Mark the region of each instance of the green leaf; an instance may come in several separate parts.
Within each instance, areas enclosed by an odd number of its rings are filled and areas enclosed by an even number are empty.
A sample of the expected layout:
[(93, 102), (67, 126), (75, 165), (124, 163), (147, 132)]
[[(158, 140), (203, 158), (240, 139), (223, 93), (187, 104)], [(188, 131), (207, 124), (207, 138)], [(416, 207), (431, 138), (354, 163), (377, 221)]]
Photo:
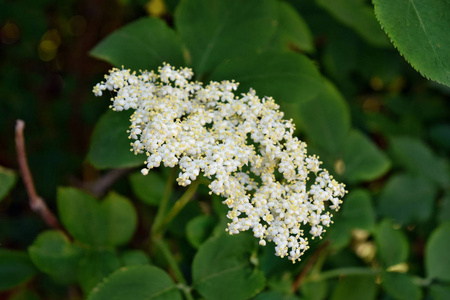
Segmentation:
[(58, 191), (58, 208), (61, 220), (64, 225), (73, 237), (79, 241), (94, 247), (117, 246), (127, 243), (131, 238), (136, 228), (137, 222), (136, 212), (130, 201), (126, 198), (114, 193), (110, 193), (101, 203), (92, 197), (74, 188), (60, 188)]
[(81, 248), (73, 244), (71, 244), (67, 237), (60, 231), (46, 231), (40, 234), (28, 250), (30, 257), (33, 262), (39, 269), (41, 271), (49, 275), (57, 282), (63, 284), (68, 284), (76, 282), (76, 273), (78, 264), (83, 252)]
[(432, 279), (436, 279), (448, 281), (450, 282), (450, 256), (448, 255), (450, 252), (450, 223), (447, 222), (441, 225), (436, 229), (432, 233), (430, 237), (427, 242), (425, 251), (425, 264), (427, 276)]
[(217, 64), (228, 59), (257, 53), (267, 44), (275, 31), (277, 25), (276, 2), (271, 0), (185, 0), (178, 5), (175, 15), (175, 24), (190, 53), (195, 73), (200, 76), (212, 70)]
[(389, 216), (393, 218), (400, 224), (407, 224), (419, 221), (419, 222), (423, 222), (429, 219), (432, 214), (435, 198), (437, 194), (437, 189), (435, 185), (426, 178), (409, 174), (398, 174), (391, 177), (384, 187), (379, 198), (378, 212), (383, 216)]
[(7, 195), (9, 191), (14, 185), (16, 181), (16, 175), (14, 171), (0, 166), (0, 202)]
[(314, 97), (318, 95), (323, 88), (323, 79), (317, 69), (313, 62), (303, 55), (295, 53), (265, 53), (247, 57), (232, 59), (221, 65), (215, 70), (211, 76), (211, 80), (229, 80), (233, 79), (240, 83), (239, 91), (244, 93), (248, 92), (250, 88), (254, 89), (259, 97), (268, 96), (273, 97), (277, 103), (296, 103), (310, 100)]
[(298, 300), (301, 299), (293, 295), (288, 295), (278, 291), (266, 291), (268, 292), (264, 292), (257, 295), (253, 300)]
[(248, 235), (242, 234), (231, 236), (224, 234), (210, 239), (200, 247), (194, 259), (193, 266), (193, 277), (194, 287), (201, 295), (207, 299), (214, 299), (218, 300), (225, 299), (246, 299), (253, 296), (263, 289), (265, 284), (265, 280), (263, 272), (257, 269), (253, 268), (250, 262), (250, 252), (254, 246), (255, 239)]
[(450, 299), (450, 285), (443, 285), (437, 284), (433, 284), (428, 288), (430, 289), (430, 293), (432, 297), (433, 300), (446, 300)]
[(401, 230), (395, 229), (391, 221), (384, 219), (378, 226), (375, 232), (375, 240), (377, 247), (377, 254), (386, 268), (401, 263), (405, 262), (409, 254), (409, 244), (407, 239), (405, 235)]
[(154, 299), (155, 300), (182, 300), (182, 297), (177, 287), (170, 277), (161, 269), (151, 266), (134, 266), (130, 267), (124, 267), (114, 273), (110, 276), (101, 284), (97, 286), (86, 300), (121, 300), (125, 299), (142, 300)]
[(339, 92), (329, 81), (325, 81), (323, 88), (312, 100), (300, 103), (298, 112), (302, 127), (308, 137), (315, 143), (330, 153), (337, 155), (342, 151), (342, 145), (344, 144), (350, 128), (350, 114), (348, 106), (345, 100)]
[(150, 261), (147, 255), (144, 251), (140, 250), (129, 250), (122, 253), (121, 258), (122, 263), (126, 266), (139, 265), (147, 265), (151, 262)]
[(287, 50), (292, 49), (299, 50), (303, 52), (311, 53), (314, 52), (313, 38), (307, 24), (293, 6), (286, 2), (280, 1), (278, 10), (279, 13), (278, 18), (278, 27), (270, 46), (276, 49), (278, 47), (282, 50)]
[(422, 299), (422, 292), (420, 288), (416, 285), (414, 283), (410, 275), (405, 274), (390, 272), (382, 272), (382, 286), (385, 291), (391, 296), (395, 299), (400, 300), (417, 300)]
[(211, 233), (213, 229), (216, 222), (214, 218), (210, 216), (204, 215), (200, 215), (189, 221), (186, 227), (186, 236), (190, 244), (196, 248), (198, 248), (208, 237)]
[(349, 195), (345, 197), (343, 201), (344, 201), (341, 214), (346, 223), (353, 228), (356, 228), (371, 231), (375, 224), (375, 212), (372, 203), (370, 195), (367, 191), (362, 189), (360, 189), (351, 191)]
[(32, 278), (35, 275), (36, 271), (27, 254), (27, 253), (19, 251), (14, 251), (0, 248), (0, 291), (2, 291), (10, 289), (26, 282)]
[(131, 147), (127, 131), (130, 125), (129, 118), (131, 114), (130, 112), (115, 112), (109, 109), (99, 120), (94, 129), (91, 140), (89, 151), (87, 157), (90, 162), (98, 169), (129, 167), (144, 166), (145, 156), (135, 155), (130, 151)]
[(340, 280), (332, 293), (331, 300), (371, 300), (375, 299), (376, 295), (377, 289), (374, 276), (347, 276)]
[(385, 154), (377, 148), (373, 142), (360, 132), (355, 130), (351, 130), (348, 136), (345, 144), (343, 158), (345, 169), (343, 176), (350, 182), (356, 182), (373, 180), (379, 177), (385, 173), (390, 169), (391, 163)]
[(133, 191), (140, 200), (146, 204), (158, 206), (164, 194), (166, 186), (166, 180), (164, 179), (162, 174), (155, 171), (150, 172), (144, 176), (141, 172), (137, 172), (130, 175), (129, 178)]
[(447, 193), (442, 199), (439, 204), (438, 213), (438, 218), (439, 222), (441, 222), (450, 221), (450, 193)]
[(432, 126), (429, 131), (429, 134), (432, 141), (437, 145), (447, 151), (450, 151), (450, 124), (437, 124), (439, 125)]
[(372, 6), (367, 5), (367, 1), (361, 0), (317, 0), (318, 4), (328, 11), (331, 15), (344, 24), (352, 29), (368, 42), (374, 46), (381, 47), (389, 47), (390, 45), (389, 41), (381, 29), (375, 17)]
[(413, 0), (400, 0), (396, 1), (384, 0), (374, 0), (375, 10), (377, 18), (395, 46), (410, 64), (424, 76), (440, 83), (450, 86), (450, 40), (448, 37), (448, 28), (450, 28), (450, 17), (447, 15), (450, 10), (450, 3), (446, 0), (421, 1)]
[(82, 288), (86, 295), (100, 282), (109, 275), (113, 272), (120, 268), (121, 265), (118, 257), (115, 253), (108, 251), (90, 251), (83, 258), (80, 262), (77, 275), (80, 284)]
[(392, 139), (391, 144), (392, 150), (396, 160), (411, 172), (422, 175), (436, 182), (444, 187), (450, 184), (450, 178), (444, 164), (437, 158), (430, 148), (419, 139), (408, 137), (397, 137)]
[(326, 280), (321, 280), (323, 281), (309, 282), (303, 283), (301, 286), (301, 292), (303, 296), (302, 299), (307, 300), (321, 300), (326, 299), (328, 292), (328, 284)]
[(153, 70), (158, 68), (164, 61), (175, 66), (184, 66), (184, 62), (181, 41), (173, 30), (167, 26), (165, 22), (156, 18), (142, 18), (123, 27), (114, 32), (99, 43), (95, 48), (91, 50), (90, 54), (95, 57), (106, 61), (117, 67), (123, 66), (135, 70), (144, 69)]

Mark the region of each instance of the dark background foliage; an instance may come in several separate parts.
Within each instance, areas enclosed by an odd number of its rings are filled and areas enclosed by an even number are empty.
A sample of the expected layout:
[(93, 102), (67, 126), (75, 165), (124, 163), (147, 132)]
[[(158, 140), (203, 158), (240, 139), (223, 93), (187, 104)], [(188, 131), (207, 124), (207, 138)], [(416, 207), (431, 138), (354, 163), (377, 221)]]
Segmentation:
[[(425, 79), (407, 63), (391, 43), (376, 20), (372, 5), (366, 1), (260, 1), (247, 11), (239, 9), (209, 57), (205, 58), (202, 35), (208, 36), (204, 25), (195, 23), (202, 12), (191, 13), (203, 2), (205, 16), (216, 3), (219, 12), (224, 1), (184, 1), (179, 8), (176, 0), (161, 1), (129, 0), (104, 1), (7, 0), (0, 2), (0, 167), (0, 195), (0, 299), (83, 299), (106, 277), (123, 266), (153, 264), (152, 269), (132, 269), (133, 274), (116, 272), (109, 279), (118, 291), (127, 289), (120, 284), (132, 279), (138, 286), (159, 277), (158, 286), (172, 287), (174, 281), (194, 288), (193, 296), (214, 299), (232, 292), (225, 286), (211, 290), (201, 280), (216, 271), (208, 267), (226, 268), (230, 265), (246, 265), (243, 270), (221, 281), (235, 285), (236, 299), (252, 297), (259, 299), (450, 299), (450, 226), (450, 178), (448, 157), (450, 150), (450, 91), (448, 87)], [(192, 66), (201, 80), (237, 79), (244, 88), (254, 87), (258, 92), (273, 95), (298, 126), (298, 135), (308, 143), (310, 152), (320, 154), (330, 172), (346, 183), (350, 192), (323, 240), (313, 242), (302, 263), (294, 265), (274, 257), (271, 247), (260, 249), (245, 235), (230, 238), (220, 235), (226, 224), (224, 207), (202, 187), (169, 227), (164, 244), (158, 248), (147, 237), (165, 189), (166, 179), (172, 176), (169, 170), (155, 170), (145, 178), (136, 173), (143, 159), (128, 154), (105, 132), (126, 128), (126, 118), (107, 113), (108, 97), (95, 98), (90, 90), (113, 65), (134, 68), (154, 68), (163, 62), (153, 58), (143, 61), (141, 52), (129, 53), (126, 46), (134, 47), (119, 34), (128, 23), (134, 35), (143, 30), (143, 41), (161, 33), (160, 51), (176, 64)], [(49, 229), (40, 217), (30, 210), (26, 190), (19, 175), (14, 140), (14, 127), (17, 119), (24, 119), (27, 154), (37, 191), (62, 222), (68, 236)], [(77, 221), (88, 219), (99, 226), (89, 235), (78, 227)], [(276, 25), (255, 20), (260, 15), (269, 16), (274, 6)], [(105, 225), (107, 218), (125, 220), (119, 228)], [(164, 255), (164, 247), (174, 253), (175, 267)], [(268, 81), (246, 80), (256, 74), (268, 75)], [(170, 199), (174, 202), (185, 190), (176, 187)], [(165, 42), (177, 45), (180, 36), (184, 47), (165, 49)], [(270, 76), (288, 71), (295, 76), (278, 79)], [(101, 206), (121, 207), (105, 216)], [(220, 250), (228, 260), (207, 256)], [(242, 42), (245, 46), (223, 51), (228, 45)], [(106, 198), (100, 206), (89, 194)], [(172, 289), (167, 299), (176, 299), (181, 295)], [(117, 239), (107, 239), (108, 232), (119, 232)], [(104, 178), (112, 179), (113, 185), (101, 185)], [(146, 38), (146, 26), (156, 31)]]

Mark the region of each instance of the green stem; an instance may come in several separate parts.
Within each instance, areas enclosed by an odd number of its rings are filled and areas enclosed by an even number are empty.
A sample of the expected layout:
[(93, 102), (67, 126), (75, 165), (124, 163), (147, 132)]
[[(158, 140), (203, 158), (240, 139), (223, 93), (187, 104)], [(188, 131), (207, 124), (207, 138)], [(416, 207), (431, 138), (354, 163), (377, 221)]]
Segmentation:
[(383, 270), (379, 269), (375, 269), (360, 267), (350, 267), (348, 268), (341, 268), (323, 272), (317, 275), (310, 276), (304, 280), (304, 284), (306, 282), (315, 282), (324, 280), (341, 276), (349, 276), (353, 275), (368, 276), (377, 275)]
[(174, 274), (175, 279), (179, 282), (181, 291), (182, 291), (184, 295), (187, 300), (192, 300), (194, 299), (191, 293), (191, 290), (186, 281), (177, 263), (175, 258), (167, 245), (162, 239), (158, 238), (154, 238), (153, 241), (156, 246), (160, 249), (166, 260), (172, 270)]
[(163, 197), (159, 206), (158, 211), (154, 220), (152, 228), (152, 235), (154, 236), (156, 231), (157, 230), (155, 229), (160, 227), (165, 215), (173, 190), (173, 183), (174, 183), (177, 170), (176, 168), (172, 168), (170, 172)]
[(174, 205), (169, 212), (161, 222), (155, 226), (153, 231), (154, 235), (162, 235), (164, 232), (167, 226), (173, 219), (186, 205), (193, 196), (195, 193), (200, 183), (200, 180), (195, 180), (189, 187), (185, 192), (177, 201)]

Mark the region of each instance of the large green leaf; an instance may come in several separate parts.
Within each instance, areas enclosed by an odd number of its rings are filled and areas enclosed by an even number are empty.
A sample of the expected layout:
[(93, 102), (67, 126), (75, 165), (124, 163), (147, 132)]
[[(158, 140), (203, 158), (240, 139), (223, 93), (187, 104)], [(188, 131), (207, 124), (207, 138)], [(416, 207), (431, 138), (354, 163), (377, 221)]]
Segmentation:
[(253, 88), (258, 96), (271, 96), (279, 103), (294, 103), (307, 101), (318, 95), (323, 88), (323, 80), (319, 73), (317, 68), (310, 59), (303, 55), (294, 53), (264, 53), (256, 55), (240, 58), (233, 59), (222, 64), (215, 70), (211, 76), (211, 80), (235, 80), (240, 83), (239, 90), (244, 93), (248, 92), (250, 88)]
[(305, 21), (302, 18), (294, 7), (288, 3), (281, 1), (279, 3), (278, 27), (272, 41), (269, 44), (269, 49), (277, 49), (278, 46), (280, 50), (294, 49), (309, 53), (314, 52), (313, 38), (309, 28)]
[(117, 30), (100, 42), (90, 53), (93, 56), (106, 61), (117, 67), (122, 66), (136, 70), (143, 69), (155, 69), (164, 62), (177, 66), (183, 66), (184, 62), (181, 43), (178, 37), (173, 30), (166, 25), (164, 21), (156, 18), (143, 18), (127, 25)]
[(450, 285), (433, 284), (429, 286), (430, 292), (433, 300), (446, 300), (450, 299)]
[(317, 0), (317, 2), (339, 21), (356, 31), (358, 34), (368, 42), (375, 46), (382, 47), (390, 47), (389, 41), (381, 29), (375, 17), (372, 7), (363, 0)]
[(377, 254), (383, 264), (386, 268), (397, 264), (405, 262), (408, 256), (409, 252), (409, 244), (407, 239), (405, 235), (401, 230), (395, 229), (391, 221), (384, 219), (378, 226), (375, 232), (375, 240), (377, 247)]
[(382, 286), (385, 291), (391, 296), (395, 299), (400, 300), (417, 300), (422, 299), (422, 292), (420, 288), (415, 284), (410, 276), (406, 274), (390, 272), (383, 272), (382, 277)]
[(351, 191), (349, 195), (344, 198), (344, 202), (341, 215), (343, 220), (352, 228), (364, 229), (369, 231), (373, 229), (375, 222), (375, 214), (370, 195), (366, 190), (360, 189)]
[(450, 86), (450, 42), (448, 30), (450, 27), (450, 17), (448, 13), (450, 10), (450, 3), (446, 0), (433, 0), (429, 1), (409, 0), (399, 0), (395, 1), (387, 0), (374, 0), (375, 10), (376, 15), (382, 26), (389, 36), (394, 45), (410, 64), (424, 76), (441, 83)]
[(102, 283), (97, 286), (89, 296), (87, 300), (121, 300), (125, 299), (142, 300), (182, 300), (180, 292), (167, 273), (158, 268), (150, 266), (133, 266), (131, 267), (124, 267), (115, 272)]
[(322, 90), (314, 98), (309, 101), (304, 101), (299, 104), (298, 113), (302, 128), (305, 132), (308, 138), (328, 152), (335, 155), (341, 154), (342, 150), (342, 145), (344, 144), (350, 128), (350, 114), (348, 106), (345, 100), (339, 92), (329, 81), (325, 81)]
[(19, 251), (14, 251), (0, 248), (0, 291), (4, 291), (24, 283), (29, 280), (35, 275), (36, 271), (27, 254), (27, 253)]
[(79, 265), (77, 274), (78, 280), (85, 294), (89, 294), (89, 293), (96, 285), (113, 272), (120, 268), (121, 265), (118, 256), (114, 253), (110, 251), (90, 251), (84, 256)]
[(130, 151), (131, 147), (127, 132), (130, 125), (129, 121), (130, 113), (128, 112), (115, 112), (109, 109), (99, 120), (94, 129), (91, 140), (89, 151), (87, 158), (96, 168), (101, 169), (111, 168), (130, 167), (144, 165), (145, 157), (143, 156), (135, 155)]
[(397, 137), (392, 139), (391, 145), (393, 153), (395, 156), (396, 160), (411, 172), (425, 176), (434, 181), (440, 184), (444, 187), (450, 184), (450, 180), (447, 169), (440, 159), (437, 158), (430, 148), (421, 141), (421, 140), (409, 137)]
[(434, 230), (427, 242), (426, 246), (425, 259), (425, 264), (427, 276), (431, 278), (436, 279), (444, 280), (450, 282), (450, 255), (449, 257), (450, 249), (450, 223), (446, 222)]
[(41, 271), (51, 276), (56, 281), (63, 284), (69, 284), (76, 281), (76, 273), (78, 264), (83, 252), (80, 247), (70, 243), (67, 237), (61, 231), (45, 231), (39, 235), (32, 245), (28, 249), (30, 257), (33, 262), (39, 269)]
[(263, 289), (265, 284), (265, 280), (263, 272), (257, 269), (253, 268), (250, 262), (250, 251), (252, 250), (255, 239), (243, 233), (235, 236), (231, 236), (224, 234), (209, 240), (200, 247), (194, 259), (193, 266), (193, 276), (194, 288), (198, 290), (201, 295), (207, 299), (214, 299), (218, 300), (225, 299), (246, 299), (253, 296)]
[(331, 300), (371, 300), (375, 299), (376, 295), (377, 288), (374, 276), (350, 276), (342, 278), (336, 286), (331, 296)]
[(159, 205), (160, 202), (164, 194), (166, 185), (165, 180), (161, 174), (155, 171), (153, 171), (144, 176), (141, 172), (137, 172), (129, 176), (130, 183), (133, 190), (137, 197), (143, 202), (150, 205)]
[(343, 175), (348, 181), (355, 182), (372, 180), (382, 175), (388, 171), (391, 165), (390, 161), (384, 153), (378, 149), (374, 143), (359, 131), (353, 130), (348, 135), (344, 148), (343, 160), (345, 168)]
[(272, 0), (186, 0), (181, 2), (176, 11), (175, 18), (176, 26), (191, 55), (193, 68), (198, 77), (210, 71), (219, 63), (233, 57), (238, 57), (254, 53), (263, 48), (269, 41), (275, 31), (277, 25), (276, 2)]
[(201, 215), (196, 217), (189, 221), (186, 227), (186, 236), (191, 245), (197, 248), (206, 240), (213, 230), (215, 223), (216, 225), (215, 219), (211, 216), (205, 215)]
[(72, 236), (81, 242), (94, 247), (116, 246), (124, 244), (130, 240), (136, 228), (137, 222), (136, 212), (130, 201), (126, 198), (111, 192), (101, 203), (92, 197), (74, 188), (60, 188), (58, 191), (58, 209), (62, 222)]
[(14, 185), (16, 180), (16, 176), (15, 172), (9, 169), (0, 166), (0, 201), (6, 196), (9, 191)]
[(420, 221), (422, 222), (428, 220), (431, 216), (437, 191), (436, 186), (426, 178), (421, 176), (416, 176), (409, 174), (399, 174), (391, 177), (383, 189), (379, 198), (378, 212), (384, 216), (389, 216), (393, 218), (400, 224), (406, 224)]
[(438, 215), (438, 220), (441, 222), (450, 221), (450, 193), (446, 193), (442, 198), (439, 204)]
[(282, 292), (276, 291), (268, 291), (259, 294), (252, 300), (298, 300), (301, 299), (293, 295), (283, 294)]

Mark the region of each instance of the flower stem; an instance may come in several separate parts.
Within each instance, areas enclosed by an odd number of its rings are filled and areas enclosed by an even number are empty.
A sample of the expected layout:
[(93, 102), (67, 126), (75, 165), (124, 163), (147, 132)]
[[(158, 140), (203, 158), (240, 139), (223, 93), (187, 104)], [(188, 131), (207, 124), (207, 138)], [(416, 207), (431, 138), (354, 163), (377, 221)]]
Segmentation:
[(186, 281), (172, 253), (167, 245), (161, 238), (155, 237), (153, 240), (154, 244), (159, 248), (173, 272), (175, 278), (179, 283), (180, 288), (184, 295), (187, 300), (192, 300), (194, 299), (192, 295), (191, 294), (191, 288), (188, 286)]
[(175, 180), (175, 178), (177, 170), (176, 168), (172, 168), (168, 177), (164, 194), (162, 199), (161, 200), (152, 228), (152, 235), (154, 236), (156, 233), (156, 229), (160, 227), (165, 215), (169, 202), (171, 196), (173, 191), (173, 183)]
[(354, 275), (365, 276), (370, 276), (377, 275), (383, 270), (376, 268), (353, 267), (348, 267), (350, 268), (340, 268), (320, 273), (320, 274), (307, 277), (303, 282), (303, 283), (310, 282), (315, 282), (324, 280), (341, 276), (350, 276)]
[[(164, 232), (167, 226), (173, 219), (186, 205), (195, 193), (200, 183), (200, 180), (195, 180), (189, 187), (181, 197), (177, 201), (165, 217), (159, 222), (154, 226), (153, 235), (162, 235)], [(162, 208), (160, 206), (160, 211)]]

